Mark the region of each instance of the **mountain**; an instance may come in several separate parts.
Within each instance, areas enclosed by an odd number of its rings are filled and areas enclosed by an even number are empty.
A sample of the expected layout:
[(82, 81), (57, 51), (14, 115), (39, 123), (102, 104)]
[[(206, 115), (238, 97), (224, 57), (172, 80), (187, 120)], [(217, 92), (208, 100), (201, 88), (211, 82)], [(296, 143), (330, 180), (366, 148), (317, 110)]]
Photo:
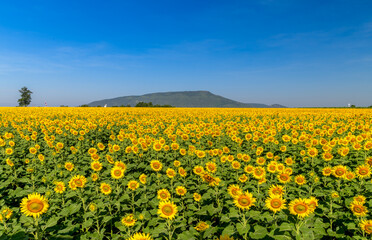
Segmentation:
[(114, 106), (129, 105), (133, 107), (139, 102), (152, 102), (155, 106), (156, 104), (163, 105), (171, 105), (177, 107), (190, 107), (213, 108), (281, 108), (286, 107), (278, 104), (270, 105), (255, 103), (243, 103), (219, 96), (212, 93), (208, 91), (183, 91), (181, 92), (172, 92), (152, 93), (139, 96), (127, 96), (101, 100), (92, 102), (87, 105), (90, 106), (103, 106), (107, 104), (108, 107)]

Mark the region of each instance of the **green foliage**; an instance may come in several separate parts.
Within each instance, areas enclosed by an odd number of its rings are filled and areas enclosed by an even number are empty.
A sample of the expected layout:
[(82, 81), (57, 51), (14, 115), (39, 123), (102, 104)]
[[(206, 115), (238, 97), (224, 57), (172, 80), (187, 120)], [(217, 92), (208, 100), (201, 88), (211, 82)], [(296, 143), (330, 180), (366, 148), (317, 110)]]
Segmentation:
[(22, 87), (19, 91), (21, 94), (20, 100), (19, 98), (18, 101), (19, 106), (24, 107), (28, 106), (31, 102), (31, 96), (32, 92), (26, 87)]

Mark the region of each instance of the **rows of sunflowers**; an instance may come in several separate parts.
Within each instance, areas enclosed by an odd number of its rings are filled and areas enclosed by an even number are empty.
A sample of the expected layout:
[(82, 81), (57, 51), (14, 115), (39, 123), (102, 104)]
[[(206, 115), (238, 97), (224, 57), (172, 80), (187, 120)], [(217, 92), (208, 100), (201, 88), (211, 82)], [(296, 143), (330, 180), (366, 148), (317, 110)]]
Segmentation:
[(372, 184), (371, 180), (372, 166), (372, 111), (364, 109), (158, 109), (136, 108), (0, 108), (0, 239), (121, 239), (140, 240), (163, 239), (337, 239), (371, 239), (372, 233)]

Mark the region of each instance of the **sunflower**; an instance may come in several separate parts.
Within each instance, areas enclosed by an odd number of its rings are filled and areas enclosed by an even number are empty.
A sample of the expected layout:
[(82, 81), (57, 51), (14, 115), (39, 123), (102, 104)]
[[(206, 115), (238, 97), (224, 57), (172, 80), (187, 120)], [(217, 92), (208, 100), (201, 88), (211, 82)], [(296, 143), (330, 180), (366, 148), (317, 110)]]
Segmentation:
[(360, 203), (360, 204), (364, 204), (366, 200), (366, 199), (367, 198), (362, 195), (357, 195), (359, 196), (355, 196), (353, 199), (353, 202)]
[(333, 155), (329, 152), (326, 152), (322, 154), (322, 158), (326, 161), (331, 161), (333, 159)]
[(125, 172), (127, 168), (125, 163), (124, 163), (121, 161), (117, 161), (113, 164), (118, 167), (119, 167)]
[(124, 177), (124, 171), (121, 167), (117, 166), (114, 166), (111, 170), (111, 174), (112, 178), (116, 179), (120, 179)]
[(100, 188), (101, 192), (106, 195), (109, 195), (112, 191), (111, 186), (109, 184), (105, 183), (101, 183)]
[(86, 185), (85, 184), (87, 181), (85, 177), (81, 175), (76, 175), (72, 177), (69, 182), (69, 186), (72, 190), (76, 190), (78, 188), (76, 187), (82, 188)]
[(347, 171), (347, 173), (345, 175), (345, 179), (350, 181), (354, 179), (355, 179), (355, 173), (351, 171)]
[(304, 199), (300, 198), (292, 200), (289, 204), (289, 210), (291, 214), (296, 215), (297, 215), (298, 218), (303, 218), (307, 216), (311, 213), (311, 209), (307, 203), (308, 202)]
[(369, 165), (363, 164), (365, 165), (361, 165), (356, 168), (355, 172), (356, 174), (359, 178), (360, 179), (366, 178), (371, 176), (371, 167)]
[(271, 173), (275, 173), (277, 169), (276, 167), (277, 163), (275, 161), (271, 161), (267, 166), (267, 171)]
[(147, 178), (147, 175), (143, 174), (141, 174), (139, 178), (139, 180), (142, 184), (146, 184), (147, 180), (146, 182)]
[(127, 187), (128, 185), (128, 188), (134, 191), (139, 187), (139, 183), (135, 180), (131, 180), (130, 182), (129, 180)]
[(158, 190), (157, 194), (157, 198), (162, 201), (164, 201), (169, 200), (171, 196), (169, 191), (166, 189), (162, 189)]
[(264, 165), (266, 163), (266, 159), (263, 157), (259, 157), (258, 159), (257, 157), (256, 163), (259, 165)]
[(372, 234), (372, 220), (362, 220), (360, 224), (360, 226), (363, 231), (368, 234)]
[(42, 196), (38, 193), (33, 193), (28, 195), (28, 197), (23, 198), (21, 204), (20, 203), (21, 211), (21, 212), (25, 214), (27, 216), (31, 216), (35, 218), (39, 217), (41, 215), (47, 211), (49, 207), (48, 200)]
[(5, 208), (7, 209), (2, 210), (0, 214), (0, 222), (3, 222), (3, 218), (7, 219), (11, 219), (9, 218), (13, 215), (13, 211), (9, 208)]
[(10, 166), (11, 167), (15, 166), (14, 165), (13, 161), (11, 159), (7, 158), (6, 160), (6, 164)]
[(30, 153), (32, 154), (36, 154), (37, 153), (37, 149), (33, 147), (32, 146), (29, 150)]
[(202, 175), (200, 174), (204, 173), (204, 168), (201, 166), (196, 166), (193, 168), (193, 172), (197, 175)]
[(186, 188), (182, 186), (178, 186), (177, 188), (176, 186), (176, 194), (180, 196), (184, 196), (187, 192), (187, 189)]
[(97, 173), (92, 173), (91, 175), (92, 181), (95, 181), (93, 182), (97, 181), (99, 177)]
[(159, 207), (157, 212), (160, 216), (160, 217), (172, 220), (174, 218), (178, 211), (177, 207), (173, 202), (167, 201), (162, 201), (159, 203)]
[(231, 164), (232, 168), (236, 170), (240, 169), (241, 165), (238, 161), (233, 161)]
[(228, 192), (231, 197), (234, 198), (235, 198), (242, 194), (242, 192), (241, 188), (237, 185), (230, 185), (228, 188)]
[(238, 179), (239, 181), (243, 183), (247, 181), (248, 179), (248, 177), (244, 174), (242, 174)]
[(342, 165), (338, 165), (338, 166), (333, 167), (332, 172), (333, 175), (338, 178), (344, 178), (346, 173), (347, 173), (347, 167)]
[(179, 173), (181, 177), (186, 177), (187, 173), (187, 171), (182, 167), (181, 166), (178, 170)]
[(170, 168), (169, 167), (166, 171), (167, 176), (170, 178), (174, 178), (176, 175), (176, 173), (174, 169)]
[(231, 237), (225, 234), (226, 235), (219, 235), (221, 236), (214, 239), (215, 240), (234, 240), (234, 237)]
[(124, 226), (129, 227), (134, 226), (137, 220), (134, 218), (133, 214), (129, 214), (127, 215), (124, 217), (123, 217), (121, 221)]
[(259, 180), (260, 179), (264, 178), (266, 174), (265, 169), (262, 167), (255, 167), (253, 171), (253, 173), (252, 173), (254, 178)]
[(314, 198), (316, 197), (311, 197), (308, 199), (306, 199), (307, 204), (310, 208), (310, 213), (314, 212), (316, 208), (318, 205), (318, 199)]
[(326, 167), (322, 169), (322, 174), (325, 176), (330, 176), (332, 173), (332, 168), (330, 167)]
[(160, 161), (156, 160), (152, 160), (150, 164), (150, 165), (152, 169), (153, 170), (157, 172), (159, 172), (162, 168), (162, 163)]
[(206, 162), (206, 170), (209, 172), (213, 173), (217, 171), (217, 167), (216, 163), (212, 162), (208, 162), (207, 164)]
[(285, 192), (285, 190), (283, 186), (277, 185), (271, 185), (268, 191), (270, 196), (272, 195), (283, 196)]
[(95, 212), (97, 209), (97, 205), (94, 203), (90, 203), (89, 205), (89, 209), (91, 212)]
[(255, 201), (256, 203), (256, 198), (254, 198), (252, 194), (247, 191), (241, 194), (237, 197), (234, 200), (235, 205), (239, 208), (243, 210), (249, 210), (251, 206), (254, 206)]
[(74, 164), (70, 162), (66, 162), (64, 166), (66, 169), (67, 170), (71, 172), (74, 168)]
[(136, 233), (134, 234), (129, 238), (125, 240), (153, 240), (153, 238), (149, 235), (151, 234), (140, 233)]
[(363, 217), (366, 216), (368, 211), (366, 207), (362, 204), (358, 202), (353, 202), (350, 204), (350, 208), (354, 215), (359, 217)]
[(95, 171), (100, 171), (102, 168), (102, 164), (98, 161), (95, 161), (91, 162), (91, 169)]
[(201, 199), (202, 198), (200, 194), (199, 193), (195, 193), (194, 192), (193, 197), (196, 202), (199, 202)]
[(54, 189), (55, 192), (61, 194), (66, 190), (66, 188), (64, 182), (56, 182), (54, 183), (56, 186)]
[(291, 176), (289, 174), (285, 173), (280, 173), (282, 174), (277, 175), (277, 177), (279, 181), (280, 182), (284, 184), (290, 182), (291, 180)]
[(194, 227), (195, 229), (196, 230), (200, 232), (204, 231), (209, 228), (209, 226), (206, 222), (202, 221), (201, 221)]
[(301, 185), (299, 186), (306, 184), (306, 179), (303, 175), (299, 175), (295, 177), (295, 180), (296, 184)]
[(282, 197), (277, 195), (273, 195), (266, 199), (265, 204), (267, 208), (275, 213), (280, 211), (286, 208), (285, 204), (286, 200), (284, 199), (282, 199)]
[(245, 172), (249, 174), (253, 173), (254, 169), (255, 168), (251, 165), (247, 165), (244, 169)]
[(162, 147), (162, 144), (160, 142), (156, 141), (153, 145), (153, 149), (158, 152), (161, 151)]

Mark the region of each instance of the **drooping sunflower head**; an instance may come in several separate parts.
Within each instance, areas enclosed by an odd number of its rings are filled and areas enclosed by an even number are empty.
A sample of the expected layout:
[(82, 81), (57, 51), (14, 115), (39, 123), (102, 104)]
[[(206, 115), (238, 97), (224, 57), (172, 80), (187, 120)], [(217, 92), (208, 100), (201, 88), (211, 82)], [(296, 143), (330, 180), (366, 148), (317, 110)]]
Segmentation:
[(47, 211), (49, 207), (48, 200), (42, 196), (38, 193), (33, 193), (28, 195), (28, 197), (23, 198), (20, 206), (21, 208), (21, 212), (25, 214), (27, 216), (31, 216), (35, 218), (39, 217), (41, 215)]
[(172, 220), (174, 218), (178, 211), (177, 207), (173, 202), (167, 201), (161, 201), (159, 204), (158, 213), (160, 216), (160, 217)]
[(196, 230), (200, 232), (204, 231), (209, 228), (209, 226), (206, 222), (202, 221), (198, 222), (198, 224), (194, 227), (195, 229)]

